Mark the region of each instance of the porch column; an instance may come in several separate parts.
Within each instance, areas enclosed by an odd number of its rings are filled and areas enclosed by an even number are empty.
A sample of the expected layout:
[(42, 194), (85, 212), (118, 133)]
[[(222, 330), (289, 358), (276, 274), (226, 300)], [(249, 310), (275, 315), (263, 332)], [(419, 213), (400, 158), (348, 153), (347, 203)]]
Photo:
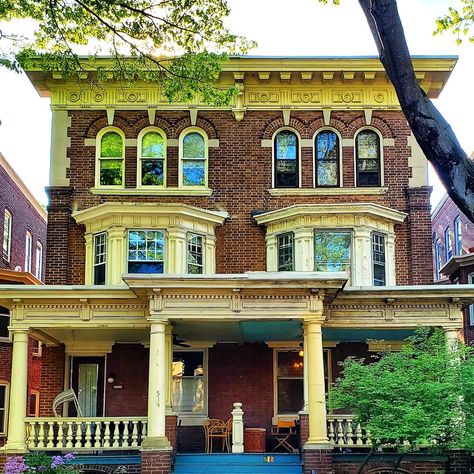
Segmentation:
[(305, 333), (308, 345), (304, 348), (307, 353), (308, 377), (308, 404), (309, 426), (309, 437), (305, 448), (307, 449), (311, 445), (328, 445), (325, 394), (324, 366), (323, 359), (322, 328), (322, 319), (316, 319), (305, 320)]
[(26, 415), (27, 384), (28, 374), (28, 335), (29, 331), (26, 329), (12, 330), (13, 336), (13, 348), (9, 406), (8, 440), (4, 450), (8, 452), (26, 452), (26, 432), (24, 419)]
[(166, 409), (167, 387), (166, 383), (167, 365), (168, 367), (166, 344), (166, 327), (167, 321), (163, 320), (151, 320), (150, 337), (149, 360), (148, 401), (148, 420), (147, 437), (141, 446), (145, 449), (171, 449), (165, 434), (166, 422)]
[(308, 412), (308, 355), (307, 348), (308, 344), (307, 339), (307, 333), (305, 325), (303, 331), (303, 387), (304, 399), (303, 412)]
[(167, 323), (165, 336), (166, 340), (166, 361), (167, 359), (166, 368), (166, 375), (165, 379), (166, 387), (166, 411), (171, 414), (172, 410), (172, 366), (173, 356), (172, 333), (172, 325)]

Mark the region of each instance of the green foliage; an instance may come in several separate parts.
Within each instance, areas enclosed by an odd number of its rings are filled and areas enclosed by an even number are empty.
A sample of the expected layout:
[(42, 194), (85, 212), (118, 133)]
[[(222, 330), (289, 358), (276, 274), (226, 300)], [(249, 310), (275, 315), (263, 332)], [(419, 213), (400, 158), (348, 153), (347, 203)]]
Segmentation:
[(437, 28), (433, 34), (436, 35), (450, 30), (456, 37), (456, 43), (461, 45), (463, 36), (468, 38), (471, 43), (474, 43), (474, 34), (472, 34), (471, 29), (474, 23), (474, 0), (460, 0), (462, 8), (458, 9), (450, 6), (447, 14), (441, 17), (436, 20)]
[(438, 451), (456, 448), (474, 450), (474, 427), (473, 423), (474, 403), (474, 359), (470, 348), (460, 344), (453, 348), (448, 348), (442, 330), (419, 329), (400, 352), (389, 352), (381, 354), (374, 360), (358, 360), (350, 358), (343, 362), (343, 377), (339, 379), (331, 395), (331, 407), (349, 409), (370, 434), (373, 443), (378, 447), (396, 448), (400, 451), (413, 451), (422, 447)]
[[(93, 86), (100, 87), (100, 81), (111, 77), (130, 85), (140, 78), (157, 82), (163, 87), (165, 96), (171, 101), (182, 100), (191, 101), (198, 98), (218, 106), (229, 103), (236, 89), (219, 90), (214, 87), (222, 62), (227, 59), (227, 55), (244, 53), (255, 44), (233, 34), (224, 25), (224, 19), (230, 12), (226, 0), (170, 0), (164, 1), (140, 0), (0, 0), (0, 22), (5, 22), (0, 35), (0, 65), (16, 71), (39, 65), (43, 70), (59, 72), (65, 77), (86, 77)], [(33, 20), (34, 34), (31, 38), (23, 37), (13, 31), (26, 19)], [(111, 54), (113, 64), (105, 66), (97, 59), (100, 54)], [(86, 65), (79, 55), (82, 51), (88, 55), (94, 51)]]

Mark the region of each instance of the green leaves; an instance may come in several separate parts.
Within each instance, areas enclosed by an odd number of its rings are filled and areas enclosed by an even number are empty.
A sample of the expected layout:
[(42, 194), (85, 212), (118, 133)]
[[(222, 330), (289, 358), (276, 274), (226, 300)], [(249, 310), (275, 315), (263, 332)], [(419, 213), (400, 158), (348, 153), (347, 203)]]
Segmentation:
[[(60, 72), (64, 77), (84, 75), (90, 80), (95, 79), (100, 82), (108, 74), (128, 84), (143, 78), (158, 82), (164, 89), (165, 96), (170, 100), (191, 100), (197, 98), (218, 106), (228, 104), (235, 92), (234, 87), (227, 90), (215, 90), (214, 83), (218, 76), (221, 62), (227, 59), (227, 54), (243, 54), (255, 44), (233, 34), (224, 25), (223, 21), (230, 11), (225, 0), (169, 0), (163, 1), (143, 0), (0, 0), (0, 21), (7, 21), (0, 37), (0, 65), (16, 70), (28, 68), (33, 57), (39, 56), (43, 70)], [(22, 19), (33, 20), (34, 32), (30, 38), (21, 39), (13, 34)], [(105, 73), (103, 68), (91, 69), (97, 56), (107, 54), (114, 58), (112, 68)], [(92, 54), (87, 70), (79, 60), (79, 54)]]
[(442, 451), (452, 448), (474, 449), (473, 408), (474, 360), (470, 349), (460, 344), (454, 351), (448, 349), (443, 332), (439, 330), (420, 329), (399, 352), (389, 352), (381, 354), (372, 360), (357, 360), (349, 357), (343, 364), (343, 378), (339, 379), (331, 395), (331, 408), (345, 408), (353, 412), (361, 423), (370, 434), (373, 443), (382, 447), (396, 447), (400, 452), (416, 450), (423, 446), (433, 450)]
[(436, 22), (437, 27), (433, 34), (437, 35), (449, 30), (456, 36), (456, 43), (461, 44), (463, 40), (463, 37), (467, 37), (470, 42), (474, 44), (474, 34), (470, 33), (474, 22), (474, 0), (460, 0), (462, 7), (460, 10), (453, 7), (449, 7), (448, 12), (445, 16), (438, 18)]

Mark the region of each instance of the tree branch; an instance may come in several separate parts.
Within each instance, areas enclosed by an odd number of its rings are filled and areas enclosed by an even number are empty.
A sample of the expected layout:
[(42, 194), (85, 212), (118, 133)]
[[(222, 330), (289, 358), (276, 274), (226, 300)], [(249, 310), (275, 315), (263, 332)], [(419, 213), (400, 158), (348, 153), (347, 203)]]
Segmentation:
[(396, 0), (359, 0), (360, 5), (366, 17), (377, 47), (381, 61), (396, 91), (401, 107), (417, 141), (427, 158), (433, 165), (453, 201), (470, 220), (474, 223), (474, 162), (467, 157), (450, 126), (421, 88), (417, 82), (401, 21), (398, 12)]

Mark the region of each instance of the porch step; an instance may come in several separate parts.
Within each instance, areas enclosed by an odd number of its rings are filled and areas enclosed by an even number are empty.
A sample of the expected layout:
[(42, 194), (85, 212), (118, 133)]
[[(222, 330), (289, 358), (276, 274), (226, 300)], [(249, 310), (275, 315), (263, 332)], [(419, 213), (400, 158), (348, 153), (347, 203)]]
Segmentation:
[(175, 474), (285, 474), (302, 474), (302, 462), (298, 454), (264, 453), (224, 454), (212, 454), (177, 454), (173, 472)]

